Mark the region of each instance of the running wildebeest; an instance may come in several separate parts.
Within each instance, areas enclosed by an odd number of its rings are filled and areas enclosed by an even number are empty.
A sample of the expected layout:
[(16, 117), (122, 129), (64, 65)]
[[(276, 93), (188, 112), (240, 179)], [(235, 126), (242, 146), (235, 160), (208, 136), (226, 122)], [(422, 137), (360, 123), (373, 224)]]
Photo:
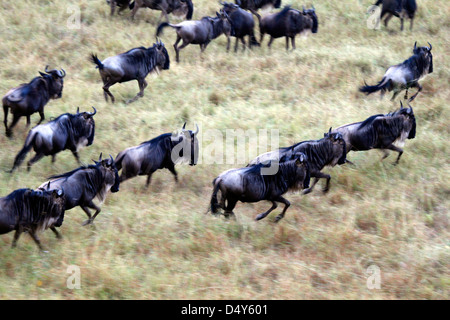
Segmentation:
[(272, 160), (284, 159), (282, 157), (287, 157), (300, 152), (306, 155), (311, 177), (315, 178), (311, 187), (303, 191), (303, 194), (310, 193), (320, 178), (324, 178), (327, 180), (323, 192), (328, 192), (331, 178), (329, 174), (322, 173), (321, 171), (325, 166), (329, 166), (333, 167), (337, 164), (341, 165), (346, 162), (346, 143), (341, 133), (331, 132), (331, 127), (328, 132), (324, 134), (324, 139), (303, 141), (292, 146), (283, 148), (260, 155), (251, 161), (248, 166), (250, 166)]
[(0, 234), (5, 234), (11, 231), (15, 230), (12, 247), (15, 247), (20, 236), (24, 232), (28, 232), (38, 246), (41, 251), (44, 251), (37, 233), (49, 228), (56, 234), (57, 238), (61, 238), (60, 234), (54, 227), (61, 227), (64, 217), (64, 213), (65, 199), (63, 190), (34, 190), (25, 188), (16, 190), (11, 193), (7, 196), (0, 199)]
[(97, 113), (94, 107), (94, 112), (84, 112), (80, 113), (78, 108), (76, 114), (71, 114), (67, 113), (63, 114), (46, 124), (42, 124), (35, 127), (29, 132), (23, 147), (16, 157), (14, 163), (11, 173), (22, 163), (29, 151), (33, 148), (36, 154), (28, 163), (28, 171), (35, 162), (39, 161), (42, 157), (51, 155), (54, 163), (56, 154), (64, 150), (70, 150), (80, 165), (78, 151), (85, 146), (89, 146), (93, 143), (95, 132), (95, 123), (93, 116)]
[[(84, 225), (92, 223), (101, 210), (93, 201), (96, 197), (101, 205), (105, 200), (109, 189), (113, 193), (118, 192), (120, 182), (118, 172), (114, 160), (111, 155), (108, 159), (102, 160), (102, 154), (100, 154), (99, 161), (94, 161), (95, 165), (82, 166), (76, 169), (66, 173), (52, 176), (49, 181), (42, 184), (39, 188), (45, 188), (49, 182), (52, 190), (64, 190), (64, 195), (66, 199), (65, 206), (66, 211), (78, 206), (80, 206), (89, 218), (82, 224)], [(96, 210), (92, 217), (89, 208)]]
[(186, 19), (188, 20), (192, 19), (193, 12), (194, 8), (193, 4), (191, 0), (134, 0), (129, 6), (130, 9), (132, 9), (131, 18), (134, 19), (136, 13), (139, 8), (148, 8), (161, 11), (161, 15), (158, 21), (161, 21), (163, 14), (168, 22), (169, 21), (168, 14), (173, 13), (176, 15), (186, 15)]
[(261, 36), (260, 41), (261, 44), (265, 33), (270, 34), (270, 39), (268, 45), (269, 49), (275, 38), (286, 37), (286, 50), (289, 50), (289, 37), (291, 40), (292, 48), (295, 49), (295, 37), (296, 35), (309, 30), (313, 33), (317, 33), (318, 29), (318, 19), (314, 7), (311, 9), (300, 11), (289, 6), (285, 6), (280, 12), (268, 15), (262, 18), (260, 24), (260, 32)]
[(223, 7), (223, 11), (225, 11), (229, 17), (229, 20), (232, 26), (233, 31), (231, 36), (236, 37), (234, 51), (237, 52), (239, 39), (243, 45), (243, 50), (245, 50), (246, 43), (245, 42), (245, 36), (248, 35), (249, 39), (248, 45), (249, 45), (250, 50), (252, 46), (260, 46), (254, 35), (254, 20), (252, 14), (242, 9), (237, 5), (233, 3), (223, 2), (219, 2)]
[(414, 139), (416, 134), (416, 121), (412, 107), (404, 108), (402, 102), (400, 109), (394, 112), (385, 115), (381, 114), (375, 115), (370, 117), (364, 121), (345, 125), (334, 129), (334, 132), (340, 132), (346, 141), (347, 151), (364, 151), (372, 149), (381, 149), (384, 153), (383, 159), (389, 155), (388, 150), (392, 150), (399, 153), (395, 163), (397, 165), (403, 152), (402, 148), (406, 139)]
[[(6, 134), (9, 138), (12, 134), (12, 130), (22, 116), (25, 116), (27, 120), (27, 128), (30, 124), (30, 117), (34, 112), (39, 112), (40, 116), (39, 124), (45, 119), (44, 108), (50, 99), (57, 99), (61, 98), (63, 89), (63, 79), (67, 73), (63, 70), (48, 70), (48, 65), (45, 68), (45, 73), (39, 72), (40, 76), (35, 78), (28, 83), (24, 83), (17, 87), (10, 90), (2, 99), (4, 114), (4, 123), (6, 131)], [(8, 128), (7, 124), (8, 112), (9, 108), (13, 116), (13, 120)]]
[(422, 89), (422, 86), (418, 82), (427, 75), (433, 72), (433, 59), (431, 51), (432, 47), (430, 43), (428, 48), (427, 46), (417, 48), (416, 43), (414, 44), (413, 55), (402, 63), (389, 67), (385, 73), (381, 81), (377, 85), (371, 86), (366, 84), (358, 90), (368, 95), (374, 92), (381, 91), (381, 97), (383, 97), (386, 91), (395, 91), (391, 99), (394, 100), (395, 98), (401, 91), (406, 89), (405, 100), (408, 99), (408, 89), (415, 87), (419, 89), (409, 100), (411, 103)]
[(186, 122), (179, 133), (165, 133), (151, 140), (141, 143), (140, 145), (128, 148), (118, 154), (116, 158), (116, 166), (119, 171), (122, 170), (120, 177), (120, 183), (133, 177), (143, 175), (147, 175), (146, 187), (150, 185), (152, 175), (156, 170), (166, 168), (174, 175), (176, 183), (178, 180), (175, 165), (184, 161), (188, 161), (191, 166), (196, 165), (198, 160), (198, 141), (197, 136), (199, 129), (196, 124), (196, 132), (185, 129)]
[[(158, 26), (156, 35), (159, 36), (165, 27), (170, 26), (176, 30), (177, 38), (174, 44), (174, 48), (176, 53), (176, 61), (179, 62), (179, 51), (190, 44), (196, 44), (200, 45), (201, 52), (203, 52), (211, 41), (224, 33), (227, 38), (227, 50), (229, 50), (230, 44), (230, 38), (232, 30), (228, 15), (221, 9), (220, 13), (216, 12), (216, 18), (208, 17), (204, 17), (200, 20), (183, 21), (183, 22), (176, 24), (172, 24), (165, 22), (162, 23)], [(178, 47), (178, 44), (182, 39), (183, 43)]]
[(382, 8), (380, 16), (380, 21), (387, 13), (387, 16), (384, 21), (385, 27), (387, 27), (389, 20), (394, 16), (399, 17), (401, 22), (401, 26), (400, 28), (403, 32), (404, 21), (405, 17), (410, 19), (410, 31), (413, 27), (413, 22), (416, 10), (417, 10), (417, 4), (415, 0), (379, 0), (374, 4), (377, 6), (382, 5)]
[(236, 4), (243, 9), (248, 10), (257, 17), (257, 18), (260, 24), (261, 20), (261, 16), (256, 12), (260, 9), (265, 7), (270, 6), (277, 9), (280, 8), (281, 4), (281, 0), (235, 0)]
[[(210, 204), (210, 209), (213, 214), (217, 213), (219, 208), (223, 208), (225, 216), (234, 215), (233, 210), (237, 201), (246, 202), (257, 202), (263, 200), (267, 200), (272, 202), (272, 207), (265, 212), (258, 215), (255, 220), (259, 220), (264, 218), (277, 207), (276, 201), (285, 204), (283, 211), (276, 217), (275, 222), (277, 222), (283, 218), (290, 204), (282, 195), (291, 190), (305, 189), (309, 187), (309, 173), (308, 164), (306, 160), (307, 156), (302, 153), (298, 153), (292, 160), (277, 163), (278, 169), (275, 174), (263, 174), (262, 168), (272, 165), (271, 161), (254, 165), (249, 167), (227, 170), (214, 179), (213, 184), (213, 191)], [(220, 204), (217, 198), (217, 194), (220, 189), (221, 193), (221, 199)]]
[(134, 48), (126, 52), (100, 61), (95, 54), (91, 54), (91, 61), (96, 64), (102, 79), (104, 85), (103, 87), (105, 100), (108, 101), (108, 95), (114, 104), (115, 99), (109, 89), (112, 85), (133, 80), (137, 80), (139, 85), (140, 92), (133, 98), (127, 101), (128, 104), (135, 101), (140, 97), (144, 97), (144, 90), (148, 85), (145, 79), (150, 72), (155, 71), (159, 74), (159, 69), (167, 70), (170, 66), (170, 59), (167, 50), (162, 42), (159, 41), (151, 47), (147, 48), (143, 47)]

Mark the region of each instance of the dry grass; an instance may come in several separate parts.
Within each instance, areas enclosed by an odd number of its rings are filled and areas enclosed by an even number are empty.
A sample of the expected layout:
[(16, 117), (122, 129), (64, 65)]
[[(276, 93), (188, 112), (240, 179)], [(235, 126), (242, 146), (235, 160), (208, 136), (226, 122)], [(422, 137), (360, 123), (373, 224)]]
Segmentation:
[[(323, 1), (315, 4), (319, 19), (319, 33), (297, 41), (297, 50), (285, 53), (283, 40), (276, 40), (271, 51), (267, 49), (267, 37), (262, 47), (250, 51), (226, 54), (224, 37), (214, 40), (201, 56), (198, 46), (189, 46), (181, 52), (181, 63), (175, 64), (173, 50), (174, 32), (168, 28), (162, 37), (173, 60), (170, 69), (157, 77), (151, 76), (143, 98), (130, 105), (121, 103), (138, 93), (137, 82), (114, 85), (111, 90), (119, 102), (113, 105), (104, 102), (99, 73), (87, 59), (93, 51), (102, 59), (141, 45), (149, 46), (153, 44), (158, 11), (140, 10), (134, 23), (125, 16), (109, 17), (109, 9), (103, 1), (74, 1), (81, 9), (81, 29), (68, 29), (67, 5), (59, 1), (29, 1), (1, 2), (0, 91), (5, 93), (17, 84), (28, 81), (47, 65), (67, 70), (63, 99), (51, 101), (46, 108), (47, 120), (60, 114), (93, 107), (98, 109), (95, 144), (81, 151), (82, 161), (96, 159), (100, 153), (116, 155), (119, 151), (181, 126), (184, 121), (201, 123), (203, 129), (279, 129), (281, 145), (289, 145), (302, 140), (320, 138), (329, 127), (362, 120), (373, 114), (393, 111), (399, 104), (376, 96), (365, 97), (356, 91), (365, 78), (370, 84), (378, 80), (387, 67), (409, 57), (415, 40), (422, 46), (428, 41), (433, 45), (435, 71), (422, 82), (424, 89), (413, 104), (418, 124), (416, 139), (408, 141), (400, 165), (392, 167), (393, 155), (380, 163), (380, 152), (350, 153), (349, 158), (357, 165), (326, 169), (332, 176), (331, 191), (324, 196), (319, 187), (307, 197), (292, 193), (285, 196), (293, 203), (279, 225), (272, 222), (279, 209), (264, 220), (255, 223), (254, 216), (268, 208), (269, 203), (237, 204), (235, 221), (205, 215), (211, 192), (211, 180), (231, 165), (178, 166), (180, 182), (177, 186), (168, 170), (157, 172), (148, 191), (144, 189), (145, 177), (140, 177), (123, 183), (119, 193), (109, 195), (93, 227), (81, 227), (86, 215), (78, 207), (68, 212), (61, 230), (64, 239), (58, 242), (49, 230), (40, 236), (49, 253), (41, 254), (29, 236), (21, 238), (16, 249), (10, 248), (13, 233), (0, 236), (0, 297), (4, 299), (449, 299), (449, 293), (449, 121), (449, 33), (448, 6), (445, 1), (420, 0), (414, 31), (399, 32), (399, 19), (391, 19), (389, 30), (371, 30), (366, 27), (366, 11), (371, 1)], [(47, 157), (36, 164), (28, 174), (24, 166), (11, 176), (4, 172), (12, 166), (14, 156), (22, 147), (27, 131), (23, 119), (17, 126), (11, 140), (0, 134), (0, 195), (6, 195), (17, 188), (38, 186), (50, 175), (71, 170), (77, 166), (70, 152), (60, 153), (54, 166)], [(194, 20), (218, 10), (217, 1), (195, 0)], [(79, 266), (81, 271), (81, 289), (68, 289), (66, 285), (69, 265)], [(377, 265), (381, 273), (381, 289), (368, 290), (367, 267)], [(291, 1), (298, 8), (304, 3)]]

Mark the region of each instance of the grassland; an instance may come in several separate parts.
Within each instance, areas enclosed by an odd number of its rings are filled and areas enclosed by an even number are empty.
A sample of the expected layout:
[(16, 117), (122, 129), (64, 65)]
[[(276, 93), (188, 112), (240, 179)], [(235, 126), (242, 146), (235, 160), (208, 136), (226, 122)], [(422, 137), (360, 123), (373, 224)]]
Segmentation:
[[(72, 8), (63, 1), (2, 1), (0, 20), (0, 92), (4, 93), (20, 83), (27, 82), (48, 64), (67, 71), (62, 99), (50, 101), (45, 110), (47, 119), (79, 109), (97, 108), (95, 143), (79, 153), (86, 164), (101, 153), (115, 156), (119, 151), (180, 127), (186, 120), (191, 128), (195, 122), (202, 124), (202, 130), (251, 129), (278, 129), (282, 146), (309, 139), (319, 139), (331, 127), (362, 120), (373, 114), (389, 112), (399, 107), (399, 102), (360, 94), (357, 90), (365, 78), (369, 83), (377, 82), (388, 66), (398, 63), (410, 56), (414, 42), (433, 44), (434, 72), (421, 82), (425, 88), (412, 105), (417, 118), (417, 137), (407, 142), (400, 165), (393, 167), (394, 155), (381, 162), (381, 153), (374, 151), (348, 154), (356, 166), (343, 166), (326, 169), (332, 176), (331, 189), (325, 196), (318, 187), (310, 195), (286, 194), (292, 205), (279, 225), (272, 222), (279, 209), (260, 222), (254, 222), (254, 217), (269, 207), (269, 203), (237, 204), (235, 221), (206, 215), (213, 177), (234, 165), (206, 164), (178, 167), (180, 181), (177, 185), (167, 170), (156, 172), (149, 190), (144, 188), (145, 176), (124, 182), (119, 193), (109, 195), (93, 227), (81, 227), (86, 216), (79, 207), (67, 212), (61, 231), (64, 238), (59, 242), (49, 230), (40, 236), (49, 253), (40, 253), (29, 236), (22, 236), (16, 249), (11, 249), (12, 233), (0, 236), (0, 299), (448, 299), (450, 282), (449, 169), (449, 7), (446, 1), (418, 0), (419, 7), (413, 31), (399, 32), (399, 19), (392, 18), (388, 29), (372, 30), (366, 26), (368, 1), (319, 1), (315, 5), (319, 20), (319, 33), (298, 39), (296, 51), (285, 52), (283, 39), (275, 41), (272, 50), (267, 49), (267, 37), (261, 47), (251, 51), (226, 53), (224, 36), (212, 42), (201, 56), (198, 46), (189, 46), (181, 52), (181, 62), (176, 65), (173, 50), (174, 32), (168, 28), (162, 37), (172, 58), (170, 70), (148, 77), (149, 86), (143, 98), (130, 105), (122, 103), (139, 92), (136, 81), (111, 87), (118, 103), (112, 105), (104, 101), (99, 74), (87, 57), (93, 51), (102, 59), (141, 45), (152, 46), (159, 12), (142, 9), (133, 23), (127, 16), (109, 17), (109, 7), (102, 1), (74, 1), (70, 3), (81, 10), (80, 29), (70, 28)], [(25, 119), (20, 121), (11, 140), (0, 133), (0, 196), (18, 188), (39, 186), (50, 175), (71, 170), (78, 166), (69, 151), (59, 154), (55, 165), (46, 157), (35, 165), (28, 174), (24, 166), (12, 175), (6, 174), (26, 137)], [(195, 0), (194, 19), (214, 14), (218, 7), (217, 1)], [(67, 267), (77, 265), (81, 272), (81, 289), (67, 289)], [(380, 289), (369, 289), (367, 283), (371, 264), (379, 268), (381, 278)], [(302, 1), (292, 1), (294, 6), (301, 7)], [(38, 122), (38, 115), (33, 115), (32, 122)]]

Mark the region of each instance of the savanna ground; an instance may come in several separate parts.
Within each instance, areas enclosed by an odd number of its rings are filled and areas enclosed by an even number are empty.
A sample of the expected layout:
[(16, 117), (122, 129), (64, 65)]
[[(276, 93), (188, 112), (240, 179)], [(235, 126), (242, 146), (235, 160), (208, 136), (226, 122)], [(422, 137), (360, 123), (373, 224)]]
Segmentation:
[[(347, 155), (357, 166), (344, 165), (325, 169), (332, 177), (330, 193), (322, 194), (322, 181), (307, 197), (295, 192), (285, 196), (292, 204), (283, 220), (275, 225), (273, 221), (281, 206), (265, 219), (255, 223), (255, 215), (268, 209), (271, 203), (238, 204), (235, 210), (237, 221), (206, 215), (212, 189), (211, 182), (221, 171), (246, 164), (200, 164), (194, 167), (178, 165), (180, 182), (176, 184), (167, 169), (155, 173), (149, 190), (144, 188), (145, 176), (123, 182), (119, 193), (109, 195), (93, 226), (81, 227), (86, 217), (79, 207), (65, 213), (61, 242), (48, 230), (40, 238), (49, 253), (40, 253), (29, 235), (23, 235), (15, 249), (10, 249), (13, 233), (0, 236), (0, 298), (5, 299), (404, 299), (449, 299), (449, 293), (449, 127), (449, 7), (446, 1), (419, 0), (414, 30), (399, 31), (400, 20), (392, 18), (388, 29), (372, 30), (367, 27), (367, 10), (373, 1), (322, 1), (314, 3), (319, 19), (319, 32), (306, 38), (297, 37), (297, 49), (286, 53), (284, 39), (275, 40), (271, 51), (267, 49), (267, 35), (260, 49), (226, 53), (224, 36), (213, 41), (201, 56), (198, 46), (189, 46), (181, 51), (181, 63), (175, 63), (173, 46), (175, 32), (167, 27), (162, 37), (172, 59), (171, 67), (159, 76), (149, 75), (144, 97), (130, 105), (122, 103), (139, 92), (136, 81), (115, 85), (111, 89), (118, 102), (113, 105), (104, 101), (98, 70), (87, 59), (93, 51), (102, 59), (142, 45), (151, 46), (155, 41), (155, 33), (159, 12), (141, 9), (132, 23), (128, 14), (111, 18), (105, 1), (72, 1), (70, 6), (63, 1), (2, 1), (0, 19), (0, 92), (29, 81), (49, 64), (51, 68), (64, 68), (67, 72), (62, 99), (50, 101), (45, 110), (47, 120), (69, 111), (97, 109), (95, 142), (80, 152), (82, 162), (89, 163), (101, 153), (116, 156), (119, 151), (180, 127), (186, 120), (190, 129), (197, 121), (203, 130), (252, 129), (279, 130), (281, 147), (305, 140), (321, 138), (328, 128), (363, 120), (371, 115), (393, 111), (399, 107), (399, 99), (391, 103), (389, 94), (381, 100), (378, 94), (366, 97), (356, 90), (364, 81), (376, 83), (388, 67), (410, 57), (415, 40), (420, 45), (433, 44), (434, 72), (422, 81), (424, 89), (412, 104), (417, 120), (417, 137), (407, 141), (400, 165), (393, 166), (394, 154), (382, 161), (378, 150)], [(23, 118), (15, 129), (12, 140), (0, 133), (0, 193), (2, 197), (19, 188), (39, 186), (48, 176), (74, 169), (77, 165), (70, 152), (60, 152), (54, 165), (48, 157), (35, 164), (29, 174), (24, 164), (13, 176), (7, 173), (28, 132)], [(219, 8), (217, 1), (195, 0), (194, 20), (215, 13)], [(81, 289), (67, 288), (70, 266), (80, 267)], [(380, 288), (370, 289), (371, 280), (372, 270), (379, 270)], [(73, 7), (81, 12), (80, 29), (73, 25)], [(307, 3), (290, 1), (297, 8)], [(32, 115), (33, 126), (40, 117)]]

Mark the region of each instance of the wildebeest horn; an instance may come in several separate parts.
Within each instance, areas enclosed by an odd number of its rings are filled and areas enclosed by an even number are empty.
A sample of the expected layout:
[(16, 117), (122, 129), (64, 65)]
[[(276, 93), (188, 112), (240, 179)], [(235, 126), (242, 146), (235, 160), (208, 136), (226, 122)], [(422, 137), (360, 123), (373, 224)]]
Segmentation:
[(303, 13), (305, 13), (306, 9), (304, 5), (302, 7)]
[(65, 77), (66, 73), (64, 69), (62, 68), (61, 67), (61, 71), (57, 70), (57, 73), (60, 78), (61, 78)]
[(330, 134), (331, 133), (332, 127), (330, 127), (329, 130), (328, 134), (329, 133)]
[(77, 109), (76, 113), (79, 114), (79, 107), (77, 107)]
[(429, 47), (428, 51), (431, 51), (432, 47), (432, 46), (428, 41)]
[(102, 160), (102, 154), (101, 152), (99, 158), (98, 162), (101, 162)]
[(182, 128), (184, 131), (186, 124), (186, 122), (185, 122)]
[(97, 113), (97, 112), (96, 108), (92, 106), (92, 107), (94, 110), (94, 112), (87, 113), (90, 114), (88, 115), (92, 117), (93, 116)]
[(109, 154), (111, 162), (110, 164), (111, 166), (114, 162), (114, 159), (111, 154)]
[(401, 106), (400, 109), (403, 109), (404, 108), (403, 105), (402, 101), (400, 101)]
[(50, 180), (47, 185), (47, 186), (46, 190), (50, 190), (50, 182), (51, 184)]
[(45, 70), (46, 73), (49, 73), (48, 66), (49, 65), (46, 65)]
[(199, 128), (197, 123), (195, 124), (196, 126), (196, 131), (192, 134), (195, 135), (199, 132)]
[(416, 48), (417, 40), (414, 45), (414, 50), (416, 50)]

